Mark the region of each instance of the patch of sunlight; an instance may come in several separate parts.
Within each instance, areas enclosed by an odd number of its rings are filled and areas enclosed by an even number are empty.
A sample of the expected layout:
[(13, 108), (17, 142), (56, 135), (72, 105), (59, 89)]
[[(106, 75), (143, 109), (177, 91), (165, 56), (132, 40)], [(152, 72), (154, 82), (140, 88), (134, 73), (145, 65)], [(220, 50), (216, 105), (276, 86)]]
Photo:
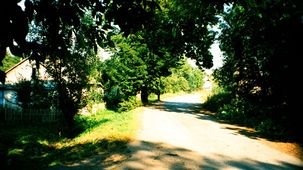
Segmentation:
[(15, 155), (22, 155), (23, 153), (23, 149), (17, 148), (13, 148), (15, 149), (10, 149), (8, 152), (8, 156)]
[[(90, 119), (93, 123), (96, 121), (101, 121), (105, 119), (109, 119), (110, 120), (92, 127), (87, 131), (81, 134), (73, 139), (61, 141), (54, 143), (50, 143), (49, 146), (54, 148), (59, 151), (54, 155), (58, 154), (62, 155), (62, 158), (53, 160), (47, 164), (50, 167), (60, 165), (82, 159), (95, 154), (107, 152), (113, 149), (117, 148), (124, 147), (125, 144), (133, 139), (137, 131), (139, 123), (139, 114), (143, 113), (144, 107), (139, 107), (129, 112), (117, 113), (112, 111), (104, 110), (106, 111), (101, 111), (96, 114), (89, 117), (85, 115), (85, 119)], [(42, 140), (38, 143), (46, 144), (48, 143)], [(42, 155), (47, 158), (50, 155)]]
[(57, 143), (50, 144), (49, 146), (54, 148), (57, 149), (61, 149), (63, 147), (63, 143), (59, 142), (55, 142)]
[(51, 162), (48, 166), (50, 167), (60, 165), (61, 165), (63, 164), (59, 161), (55, 161)]
[[(97, 143), (103, 140), (110, 141), (123, 141), (127, 142), (131, 141), (134, 137), (136, 133), (139, 126), (139, 120), (138, 118), (140, 113), (143, 113), (144, 107), (139, 107), (135, 109), (128, 112), (118, 113), (111, 111), (106, 110), (98, 113), (92, 116), (95, 120), (109, 119), (110, 121), (101, 124), (89, 130), (88, 132), (81, 134), (77, 137), (71, 140), (49, 144), (49, 145), (57, 149), (72, 147), (79, 145), (84, 145), (90, 143)], [(38, 143), (44, 144), (48, 144), (46, 141), (41, 141)], [(116, 143), (112, 143), (109, 145), (116, 145)], [(107, 146), (110, 147), (115, 147), (113, 146)]]
[(49, 153), (45, 153), (40, 156), (40, 157), (45, 158), (49, 156)]
[(23, 136), (18, 139), (18, 143), (23, 144), (27, 144), (31, 142), (30, 138), (31, 140), (31, 136), (29, 135), (25, 135), (27, 136)]
[(42, 145), (46, 145), (49, 146), (49, 142), (46, 140), (38, 140), (37, 142)]

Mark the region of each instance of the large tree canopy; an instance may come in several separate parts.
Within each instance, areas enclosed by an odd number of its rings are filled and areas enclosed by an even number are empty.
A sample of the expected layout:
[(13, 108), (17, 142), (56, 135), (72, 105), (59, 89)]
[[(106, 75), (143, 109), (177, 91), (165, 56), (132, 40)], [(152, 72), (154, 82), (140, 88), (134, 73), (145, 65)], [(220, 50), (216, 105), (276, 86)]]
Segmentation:
[[(79, 31), (82, 20), (87, 11), (91, 11), (92, 18), (94, 18), (94, 23), (90, 27), (90, 38), (89, 48), (96, 48), (96, 42), (103, 46), (110, 38), (108, 32), (111, 28), (111, 24), (118, 24), (123, 32), (127, 34), (134, 32), (142, 28), (144, 24), (148, 22), (154, 12), (158, 7), (157, 3), (153, 0), (135, 0), (131, 1), (111, 0), (113, 1), (105, 0), (101, 1), (97, 0), (60, 0), (56, 1), (50, 0), (24, 0), (24, 11), (18, 4), (21, 0), (7, 0), (1, 3), (0, 12), (0, 22), (2, 27), (0, 34), (0, 64), (6, 53), (6, 48), (10, 47), (11, 52), (15, 55), (22, 56), (23, 52), (37, 60), (44, 60), (45, 56), (50, 55), (53, 51), (64, 50), (70, 48), (65, 44), (74, 36), (79, 40), (84, 38)], [(4, 74), (1, 70), (1, 79), (4, 80)]]

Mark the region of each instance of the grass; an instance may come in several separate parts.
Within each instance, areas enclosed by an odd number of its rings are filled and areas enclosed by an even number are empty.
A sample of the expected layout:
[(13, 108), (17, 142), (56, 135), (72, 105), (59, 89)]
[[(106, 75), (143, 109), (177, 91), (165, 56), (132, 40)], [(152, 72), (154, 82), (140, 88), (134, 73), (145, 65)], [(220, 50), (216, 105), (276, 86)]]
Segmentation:
[(67, 138), (62, 127), (51, 125), (13, 125), (7, 126), (2, 125), (0, 131), (0, 163), (4, 169), (40, 169), (52, 166), (72, 163), (100, 153), (110, 152), (119, 149), (124, 149), (126, 145), (133, 137), (136, 131), (138, 123), (137, 116), (138, 113), (142, 112), (143, 108), (138, 108), (129, 112), (118, 113), (106, 110), (97, 112), (96, 114), (89, 116), (81, 115), (75, 116), (76, 124), (76, 129), (79, 133), (73, 138)]
[[(202, 94), (201, 98), (201, 102), (202, 102), (206, 101), (207, 97), (211, 95), (212, 92), (208, 90), (202, 89), (197, 89), (197, 90), (190, 92), (186, 92), (182, 91), (174, 93), (169, 93), (161, 94), (161, 100), (164, 100), (169, 98), (178, 96), (183, 95), (194, 93), (198, 93)], [(148, 99), (150, 103), (153, 103), (158, 101), (157, 99), (157, 95), (153, 93), (151, 94), (150, 94)]]
[[(163, 100), (173, 97), (186, 94), (190, 94), (189, 93), (181, 91), (179, 92), (173, 93), (169, 93), (161, 94), (160, 99), (161, 100)], [(150, 103), (158, 102), (157, 95), (153, 93), (151, 94), (150, 94), (148, 99)]]

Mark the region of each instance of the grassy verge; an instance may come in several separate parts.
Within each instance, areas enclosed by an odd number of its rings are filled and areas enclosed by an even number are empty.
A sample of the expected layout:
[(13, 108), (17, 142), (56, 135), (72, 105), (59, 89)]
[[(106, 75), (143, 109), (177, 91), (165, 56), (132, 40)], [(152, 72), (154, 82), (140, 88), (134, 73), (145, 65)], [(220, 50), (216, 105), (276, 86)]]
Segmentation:
[(60, 126), (48, 125), (21, 125), (7, 126), (2, 125), (0, 131), (0, 163), (4, 169), (40, 169), (52, 166), (71, 163), (99, 153), (102, 153), (125, 148), (126, 144), (131, 140), (137, 128), (137, 114), (141, 112), (143, 108), (138, 108), (129, 112), (118, 113), (106, 110), (90, 116), (79, 115), (75, 117), (76, 123), (76, 129), (80, 132), (73, 138), (69, 138), (65, 137), (64, 132)]
[[(182, 91), (174, 93), (169, 93), (161, 94), (161, 100), (164, 100), (169, 98), (178, 96), (183, 95), (195, 93), (199, 93), (202, 94), (201, 98), (201, 102), (202, 102), (206, 101), (207, 97), (211, 95), (212, 92), (209, 90), (201, 89), (196, 90), (191, 92), (186, 92)], [(153, 93), (149, 95), (149, 102), (151, 103), (159, 101), (157, 99), (157, 95)]]

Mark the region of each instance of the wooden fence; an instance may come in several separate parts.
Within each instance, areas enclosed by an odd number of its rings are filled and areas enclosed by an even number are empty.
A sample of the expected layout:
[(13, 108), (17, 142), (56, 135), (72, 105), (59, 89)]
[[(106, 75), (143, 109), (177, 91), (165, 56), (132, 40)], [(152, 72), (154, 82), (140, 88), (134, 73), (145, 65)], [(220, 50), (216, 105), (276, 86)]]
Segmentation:
[(6, 122), (30, 122), (43, 123), (50, 122), (48, 123), (55, 122), (62, 120), (62, 113), (56, 109), (30, 109), (10, 108), (4, 108), (6, 107), (2, 108), (0, 114), (2, 114), (2, 119)]

